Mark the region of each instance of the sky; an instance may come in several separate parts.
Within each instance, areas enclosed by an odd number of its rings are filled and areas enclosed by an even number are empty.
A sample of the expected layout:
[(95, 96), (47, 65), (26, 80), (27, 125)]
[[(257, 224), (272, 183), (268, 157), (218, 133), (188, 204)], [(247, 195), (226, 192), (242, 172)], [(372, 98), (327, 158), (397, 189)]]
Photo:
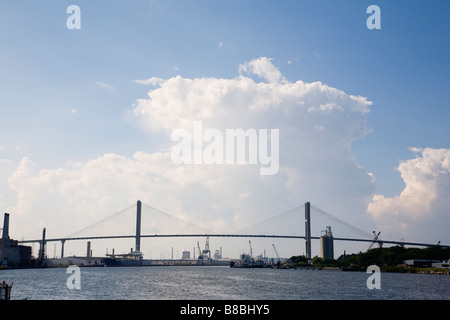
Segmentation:
[[(267, 1), (151, 1), (1, 1), (0, 9), (0, 207), (11, 214), (11, 236), (16, 239), (39, 238), (44, 226), (49, 237), (65, 236), (134, 203), (139, 199), (145, 203), (218, 232), (236, 230), (308, 202), (368, 232), (380, 229), (383, 239), (450, 244), (447, 228), (450, 222), (450, 130), (449, 121), (450, 29), (447, 17), (450, 7), (448, 1)], [(205, 129), (279, 129), (279, 170), (275, 175), (261, 176), (258, 165), (175, 165), (171, 158), (171, 133), (177, 129), (192, 130), (194, 121), (201, 121)], [(369, 29), (367, 7), (374, 4), (380, 7), (381, 29)], [(80, 29), (69, 29), (67, 8), (75, 3), (80, 9)]]

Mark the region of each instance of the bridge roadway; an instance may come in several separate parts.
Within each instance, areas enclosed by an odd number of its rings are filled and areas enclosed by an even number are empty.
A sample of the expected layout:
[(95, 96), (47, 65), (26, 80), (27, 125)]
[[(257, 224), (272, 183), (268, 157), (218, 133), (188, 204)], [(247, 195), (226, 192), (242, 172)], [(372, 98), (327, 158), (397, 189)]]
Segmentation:
[[(236, 237), (247, 238), (274, 238), (297, 239), (305, 239), (305, 236), (284, 235), (240, 234), (187, 234), (165, 235), (160, 235), (155, 234), (151, 235), (140, 235), (141, 238), (159, 238), (182, 237), (231, 237), (238, 238)], [(387, 240), (362, 239), (352, 238), (345, 238), (333, 237), (333, 240), (338, 241), (374, 242), (385, 244), (408, 245), (429, 247), (434, 246), (437, 244), (432, 244), (412, 242), (407, 242)], [(115, 239), (136, 238), (136, 235), (118, 236), (90, 236), (67, 238), (61, 238), (45, 239), (45, 242), (52, 242), (56, 241), (63, 242), (71, 240), (84, 240), (107, 239)], [(42, 239), (37, 240), (23, 240), (17, 242), (19, 243), (41, 243)], [(311, 239), (320, 239), (320, 237), (315, 236), (311, 236)], [(450, 245), (444, 245), (438, 244), (442, 247), (450, 247)]]

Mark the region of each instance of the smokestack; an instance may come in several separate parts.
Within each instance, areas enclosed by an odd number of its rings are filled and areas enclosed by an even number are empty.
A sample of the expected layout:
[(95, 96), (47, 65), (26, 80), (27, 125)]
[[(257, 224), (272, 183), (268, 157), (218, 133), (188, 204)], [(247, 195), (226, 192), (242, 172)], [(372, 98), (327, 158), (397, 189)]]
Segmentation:
[(3, 231), (2, 235), (2, 239), (9, 239), (9, 213), (5, 213), (4, 216)]

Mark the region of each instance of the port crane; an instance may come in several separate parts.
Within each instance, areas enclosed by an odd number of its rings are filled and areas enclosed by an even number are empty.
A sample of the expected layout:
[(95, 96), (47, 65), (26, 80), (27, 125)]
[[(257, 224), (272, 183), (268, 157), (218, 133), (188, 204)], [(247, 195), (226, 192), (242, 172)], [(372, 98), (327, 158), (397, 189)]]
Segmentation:
[(378, 242), (380, 247), (382, 246), (382, 243), (378, 241), (381, 231), (377, 234), (375, 233), (377, 232), (373, 231), (374, 238), (372, 242), (370, 244), (367, 250), (367, 251), (370, 250), (375, 243)]
[(281, 260), (276, 249), (275, 245), (273, 244), (272, 243), (275, 252), (278, 259), (277, 265), (278, 264), (282, 263), (281, 262)]
[(200, 248), (199, 242), (197, 241), (198, 250), (199, 254), (199, 258), (198, 256), (199, 260), (202, 255), (202, 252)]
[(201, 252), (203, 252), (203, 255), (208, 255), (209, 260), (211, 257), (211, 253), (209, 245), (209, 237), (206, 237), (205, 249)]
[(211, 252), (209, 248), (209, 237), (206, 237), (206, 241), (205, 248), (204, 250), (201, 250), (200, 245), (198, 240), (197, 243), (197, 247), (199, 251), (198, 262), (198, 263), (202, 264), (211, 262)]

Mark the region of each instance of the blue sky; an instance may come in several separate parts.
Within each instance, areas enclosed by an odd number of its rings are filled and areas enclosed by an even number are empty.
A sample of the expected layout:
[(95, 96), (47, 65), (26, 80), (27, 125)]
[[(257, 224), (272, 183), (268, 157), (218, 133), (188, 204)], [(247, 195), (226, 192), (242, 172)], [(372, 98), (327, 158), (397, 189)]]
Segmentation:
[[(425, 4), (419, 1), (378, 1), (382, 14), (382, 30), (369, 30), (364, 26), (368, 15), (364, 12), (371, 1), (249, 1), (245, 2), (175, 1), (134, 1), (125, 5), (122, 1), (97, 2), (78, 1), (82, 14), (82, 29), (72, 31), (65, 28), (67, 2), (32, 1), (16, 3), (11, 1), (1, 3), (0, 21), (2, 40), (1, 102), (3, 111), (1, 144), (19, 146), (22, 152), (31, 152), (35, 159), (56, 164), (75, 158), (79, 160), (111, 151), (129, 154), (140, 148), (151, 148), (152, 144), (124, 119), (124, 115), (136, 98), (145, 96), (146, 92), (129, 81), (152, 76), (167, 77), (178, 73), (186, 77), (233, 77), (238, 74), (236, 65), (260, 56), (272, 57), (288, 80), (319, 81), (353, 94), (362, 95), (374, 102), (368, 124), (374, 131), (362, 141), (356, 142), (353, 149), (358, 162), (376, 175), (380, 191), (392, 196), (402, 190), (402, 182), (395, 170), (399, 160), (411, 157), (407, 147), (449, 147), (449, 99), (448, 86), (450, 43), (446, 15), (449, 4), (444, 0)], [(97, 87), (94, 82), (108, 83), (115, 91)], [(79, 111), (71, 117), (69, 110)], [(43, 143), (50, 148), (41, 148)]]
[[(351, 95), (360, 95), (373, 102), (367, 123), (372, 132), (351, 145), (356, 163), (375, 176), (378, 194), (393, 198), (401, 193), (406, 184), (396, 170), (400, 161), (415, 158), (409, 147), (450, 148), (449, 103), (450, 47), (449, 2), (441, 0), (428, 2), (417, 1), (166, 1), (1, 1), (0, 9), (0, 158), (10, 162), (2, 168), (3, 202), (14, 205), (14, 193), (7, 189), (7, 180), (23, 157), (28, 157), (42, 169), (57, 169), (71, 162), (86, 162), (109, 152), (130, 157), (137, 151), (152, 153), (168, 142), (164, 135), (148, 133), (135, 123), (131, 108), (137, 99), (147, 99), (148, 87), (138, 85), (131, 80), (155, 77), (166, 79), (179, 75), (185, 78), (213, 77), (230, 79), (239, 76), (238, 65), (260, 57), (270, 57), (288, 81), (321, 82)], [(366, 29), (367, 7), (376, 3), (381, 9), (381, 30)], [(72, 3), (81, 8), (81, 30), (66, 29), (67, 8)]]

